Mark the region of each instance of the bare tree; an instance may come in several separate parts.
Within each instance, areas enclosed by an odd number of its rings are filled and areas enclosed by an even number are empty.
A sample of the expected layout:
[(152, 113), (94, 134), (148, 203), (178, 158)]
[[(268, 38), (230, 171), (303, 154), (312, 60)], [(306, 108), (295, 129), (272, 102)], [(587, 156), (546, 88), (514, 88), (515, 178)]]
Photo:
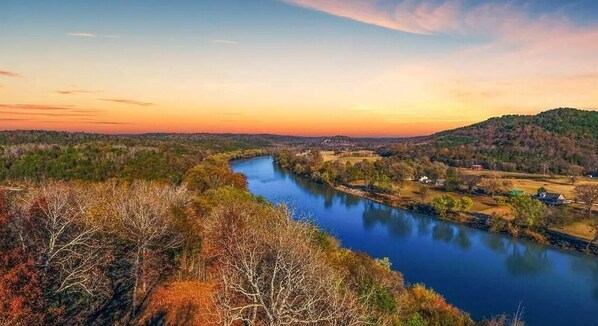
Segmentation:
[(161, 278), (164, 267), (160, 265), (161, 260), (170, 251), (181, 245), (181, 240), (178, 233), (174, 231), (172, 211), (175, 206), (184, 207), (189, 203), (184, 189), (142, 181), (138, 181), (128, 186), (115, 189), (112, 206), (121, 232), (123, 233), (123, 237), (132, 243), (132, 268), (131, 272), (132, 286), (132, 305), (130, 318), (134, 317), (137, 311), (147, 296)]
[(210, 227), (216, 236), (217, 246), (222, 250), (216, 259), (221, 271), (222, 290), (219, 300), (223, 325), (232, 325), (236, 320), (250, 324), (287, 325), (307, 324), (348, 325), (363, 324), (364, 318), (356, 299), (351, 293), (342, 286), (342, 280), (323, 261), (322, 254), (313, 246), (314, 229), (307, 224), (293, 222), (285, 208), (252, 212), (229, 204), (216, 209), (211, 218), (213, 222)]
[[(581, 184), (574, 187), (575, 200), (583, 205), (587, 215), (587, 218), (591, 219), (593, 206), (598, 202), (598, 184)], [(587, 248), (594, 242), (598, 240), (598, 218), (591, 224), (596, 236), (588, 243)]]
[(97, 275), (98, 271), (100, 244), (95, 237), (99, 230), (99, 226), (87, 223), (85, 216), (94, 199), (88, 194), (84, 194), (84, 189), (57, 182), (45, 183), (25, 194), (21, 198), (22, 203), (20, 213), (22, 226), (19, 235), (24, 246), (34, 246), (34, 252), (38, 253), (37, 262), (45, 273), (55, 278), (56, 285), (52, 290), (59, 294), (66, 291), (80, 291), (93, 296), (98, 292), (102, 278)]

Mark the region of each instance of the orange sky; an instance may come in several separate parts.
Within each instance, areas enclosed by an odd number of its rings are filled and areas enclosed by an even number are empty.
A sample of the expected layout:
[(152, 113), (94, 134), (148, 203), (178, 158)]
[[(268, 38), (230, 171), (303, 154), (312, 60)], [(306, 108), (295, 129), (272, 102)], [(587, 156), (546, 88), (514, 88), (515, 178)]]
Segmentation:
[[(6, 5), (0, 16), (0, 39), (5, 40), (0, 51), (0, 129), (42, 129), (112, 133), (173, 132), (223, 132), (310, 135), (401, 136), (423, 135), (472, 123), (503, 114), (530, 114), (556, 107), (598, 108), (598, 29), (593, 21), (578, 22), (565, 8), (546, 10), (493, 2), (465, 5), (466, 1), (401, 1), (354, 0), (287, 0), (250, 3), (232, 0), (209, 3), (202, 2), (169, 8), (157, 7), (134, 1), (124, 4), (114, 2), (114, 7), (78, 2), (69, 7), (59, 3), (34, 2), (28, 5)], [(154, 19), (162, 19), (169, 24), (153, 24)]]

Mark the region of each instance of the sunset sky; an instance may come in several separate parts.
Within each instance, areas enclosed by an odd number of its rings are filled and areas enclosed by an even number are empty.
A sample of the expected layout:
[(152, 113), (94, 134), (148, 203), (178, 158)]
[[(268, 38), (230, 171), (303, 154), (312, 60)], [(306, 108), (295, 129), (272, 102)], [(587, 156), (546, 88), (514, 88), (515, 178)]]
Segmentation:
[(527, 1), (451, 0), (201, 0), (177, 1), (137, 0), (90, 1), (0, 0), (0, 129), (41, 129), (119, 133), (164, 132), (220, 132), (310, 135), (397, 136), (421, 135), (468, 124), (502, 114), (530, 114), (561, 106), (598, 110), (598, 1), (531, 0)]

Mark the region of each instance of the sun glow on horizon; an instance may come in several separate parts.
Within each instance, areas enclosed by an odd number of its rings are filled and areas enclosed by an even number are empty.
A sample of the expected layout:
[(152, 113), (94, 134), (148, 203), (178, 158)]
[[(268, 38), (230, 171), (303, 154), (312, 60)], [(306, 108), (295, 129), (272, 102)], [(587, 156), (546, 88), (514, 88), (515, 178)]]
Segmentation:
[(557, 107), (598, 108), (598, 17), (598, 4), (587, 0), (569, 6), (551, 0), (534, 0), (528, 5), (467, 0), (384, 1), (380, 0), (268, 0), (260, 1), (224, 0), (216, 2), (147, 3), (142, 1), (95, 3), (76, 1), (69, 5), (39, 1), (5, 4), (0, 16), (0, 37), (4, 44), (0, 53), (0, 129), (42, 129), (107, 133), (202, 132), (262, 133), (313, 136), (337, 135), (386, 137), (425, 135), (470, 124), (505, 114), (531, 114)]

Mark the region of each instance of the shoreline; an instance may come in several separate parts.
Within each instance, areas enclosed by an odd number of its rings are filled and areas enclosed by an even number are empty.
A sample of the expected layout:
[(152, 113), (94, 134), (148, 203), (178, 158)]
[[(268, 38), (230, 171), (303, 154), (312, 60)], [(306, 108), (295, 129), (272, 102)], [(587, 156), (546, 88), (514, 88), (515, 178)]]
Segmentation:
[[(428, 210), (423, 212), (418, 205), (402, 205), (391, 199), (389, 195), (374, 193), (370, 193), (343, 185), (337, 186), (325, 185), (333, 188), (338, 191), (356, 196), (396, 208), (403, 209), (411, 212), (428, 215), (444, 221), (448, 221), (488, 232), (492, 232), (489, 225), (486, 223), (486, 219), (470, 214), (465, 222), (447, 218), (443, 218), (435, 214)], [(591, 256), (598, 256), (598, 244), (594, 243), (586, 251), (587, 241), (564, 233), (549, 229), (544, 229), (541, 234), (546, 238), (546, 243), (540, 242), (522, 232), (519, 237), (514, 237), (507, 232), (498, 232), (498, 233), (507, 235), (513, 238), (522, 238), (539, 244), (558, 248), (569, 251)], [(303, 176), (299, 175), (298, 176), (303, 178)]]

